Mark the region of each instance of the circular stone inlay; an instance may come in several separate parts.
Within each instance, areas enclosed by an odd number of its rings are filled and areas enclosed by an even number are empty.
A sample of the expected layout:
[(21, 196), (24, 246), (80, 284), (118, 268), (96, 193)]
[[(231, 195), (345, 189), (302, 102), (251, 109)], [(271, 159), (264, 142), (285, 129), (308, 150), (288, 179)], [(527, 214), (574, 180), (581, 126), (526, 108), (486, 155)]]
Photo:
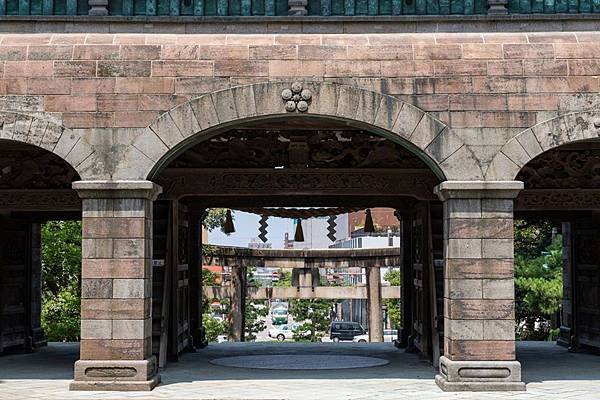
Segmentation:
[(229, 367), (257, 369), (294, 370), (319, 370), (340, 369), (363, 368), (373, 367), (386, 365), (390, 362), (384, 359), (372, 357), (358, 356), (334, 355), (250, 355), (246, 356), (236, 356), (219, 358), (210, 360), (212, 364)]

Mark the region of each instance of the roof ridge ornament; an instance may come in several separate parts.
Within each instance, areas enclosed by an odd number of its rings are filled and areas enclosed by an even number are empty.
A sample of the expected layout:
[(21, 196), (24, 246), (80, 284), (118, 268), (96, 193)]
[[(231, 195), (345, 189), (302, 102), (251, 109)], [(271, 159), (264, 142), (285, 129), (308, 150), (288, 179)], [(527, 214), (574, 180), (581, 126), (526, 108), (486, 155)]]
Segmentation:
[(301, 112), (305, 112), (307, 111), (312, 98), (312, 92), (308, 89), (303, 89), (301, 82), (294, 82), (289, 89), (285, 89), (281, 92), (281, 96), (285, 104), (285, 110), (289, 112), (293, 112), (297, 111)]

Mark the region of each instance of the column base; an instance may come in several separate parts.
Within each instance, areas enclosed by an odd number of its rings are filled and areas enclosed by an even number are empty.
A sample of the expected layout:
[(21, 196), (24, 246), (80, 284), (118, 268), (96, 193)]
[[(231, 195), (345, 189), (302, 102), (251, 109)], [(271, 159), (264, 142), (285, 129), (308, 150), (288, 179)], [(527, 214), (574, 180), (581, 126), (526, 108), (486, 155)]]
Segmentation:
[(525, 391), (526, 387), (525, 383), (521, 381), (521, 364), (517, 361), (453, 361), (443, 356), (440, 359), (440, 372), (435, 379), (437, 385), (444, 391)]
[(80, 360), (75, 363), (74, 381), (70, 383), (69, 390), (90, 391), (150, 391), (160, 383), (160, 375), (157, 374), (157, 366), (156, 359), (154, 356), (145, 360)]

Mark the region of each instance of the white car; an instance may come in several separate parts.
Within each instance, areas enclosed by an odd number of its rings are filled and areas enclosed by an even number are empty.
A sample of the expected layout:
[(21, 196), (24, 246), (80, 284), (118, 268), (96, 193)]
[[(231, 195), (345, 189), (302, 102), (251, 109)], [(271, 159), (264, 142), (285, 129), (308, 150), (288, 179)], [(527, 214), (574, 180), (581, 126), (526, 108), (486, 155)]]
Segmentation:
[(295, 332), (299, 326), (299, 324), (293, 324), (289, 325), (285, 324), (284, 325), (280, 325), (276, 327), (269, 329), (268, 334), (269, 337), (276, 339), (281, 342), (287, 339), (292, 339)]
[[(398, 336), (397, 330), (384, 330), (384, 342), (391, 342), (395, 339), (397, 339), (397, 334)], [(364, 343), (369, 342), (369, 337), (368, 333), (366, 334), (354, 336), (353, 341), (353, 342), (358, 343)]]

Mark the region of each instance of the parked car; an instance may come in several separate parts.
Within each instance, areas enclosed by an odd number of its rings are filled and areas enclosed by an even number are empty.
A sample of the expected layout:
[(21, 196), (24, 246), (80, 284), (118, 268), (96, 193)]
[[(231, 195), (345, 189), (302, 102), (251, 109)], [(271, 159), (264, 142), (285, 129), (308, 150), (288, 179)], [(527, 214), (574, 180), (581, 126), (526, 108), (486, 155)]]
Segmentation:
[[(384, 342), (391, 342), (395, 339), (397, 339), (397, 331), (395, 330), (384, 330), (383, 335), (384, 333)], [(364, 334), (355, 336), (353, 339), (353, 342), (364, 343), (369, 342), (369, 337), (368, 332)]]
[(271, 315), (273, 325), (286, 324), (288, 323), (288, 309), (286, 308), (276, 308), (271, 310)]
[(268, 334), (269, 337), (274, 338), (281, 342), (287, 339), (292, 339), (294, 333), (298, 328), (301, 325), (296, 323), (295, 324), (287, 325), (288, 324), (278, 326), (273, 328), (269, 329)]
[(330, 327), (330, 339), (335, 342), (344, 341), (351, 341), (356, 336), (365, 334), (366, 330), (357, 322), (333, 321)]

